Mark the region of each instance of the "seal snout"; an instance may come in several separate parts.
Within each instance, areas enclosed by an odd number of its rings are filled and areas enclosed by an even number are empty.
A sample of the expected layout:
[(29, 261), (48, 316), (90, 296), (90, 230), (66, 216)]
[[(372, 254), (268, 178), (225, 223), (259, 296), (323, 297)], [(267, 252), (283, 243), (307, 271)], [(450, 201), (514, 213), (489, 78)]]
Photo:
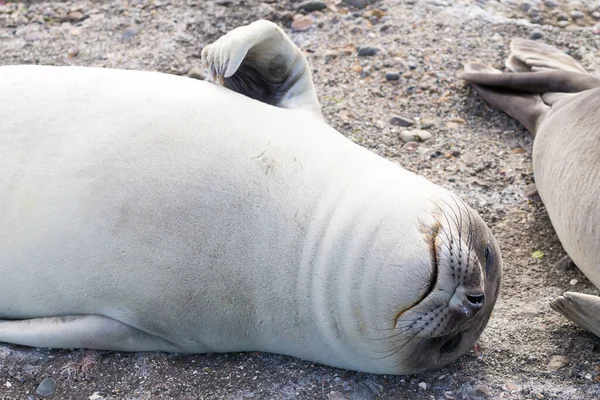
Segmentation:
[(460, 319), (469, 319), (475, 316), (483, 306), (485, 302), (485, 295), (482, 289), (475, 289), (465, 290), (461, 287), (458, 287), (451, 298), (448, 306), (454, 316)]

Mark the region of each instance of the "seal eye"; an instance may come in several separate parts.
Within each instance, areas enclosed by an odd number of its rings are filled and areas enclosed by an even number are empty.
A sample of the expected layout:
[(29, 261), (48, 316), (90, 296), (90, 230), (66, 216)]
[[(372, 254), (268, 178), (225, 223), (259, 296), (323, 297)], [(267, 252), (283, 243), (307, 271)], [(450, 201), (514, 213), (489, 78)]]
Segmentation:
[(484, 251), (485, 266), (486, 270), (486, 274), (489, 273), (492, 267), (494, 260), (492, 249), (491, 249), (489, 244), (485, 246)]
[(450, 353), (457, 349), (460, 344), (462, 340), (462, 333), (458, 333), (453, 337), (448, 340), (441, 346), (440, 351), (442, 353)]

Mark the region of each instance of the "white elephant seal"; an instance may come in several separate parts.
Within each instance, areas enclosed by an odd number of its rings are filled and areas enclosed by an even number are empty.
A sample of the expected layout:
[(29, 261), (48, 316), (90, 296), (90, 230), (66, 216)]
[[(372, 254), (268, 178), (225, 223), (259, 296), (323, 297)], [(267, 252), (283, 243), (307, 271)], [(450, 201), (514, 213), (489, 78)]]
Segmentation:
[(285, 354), (337, 367), (376, 373), (408, 374), (442, 366), (468, 351), (485, 327), (497, 297), (501, 278), (501, 255), (495, 240), (479, 216), (447, 191), (351, 142), (326, 124), (321, 116), (306, 61), (285, 34), (272, 23), (261, 21), (233, 31), (205, 50), (205, 56), (219, 80), (234, 82), (231, 87), (246, 94), (259, 93), (261, 102), (208, 82), (150, 72), (71, 67), (9, 66), (0, 68), (0, 314), (0, 341), (36, 347), (108, 349), (122, 351), (216, 352), (261, 351)]
[[(600, 289), (600, 258), (598, 254), (600, 237), (600, 79), (590, 74), (573, 58), (546, 44), (529, 40), (513, 39), (506, 65), (513, 73), (503, 74), (492, 68), (477, 64), (468, 64), (460, 77), (470, 82), (483, 99), (490, 104), (503, 110), (519, 121), (534, 135), (533, 154), (533, 163), (536, 186), (539, 194), (546, 207), (553, 226), (565, 250), (573, 261), (592, 282)], [(579, 325), (600, 337), (600, 297), (568, 292), (552, 301), (551, 306)]]

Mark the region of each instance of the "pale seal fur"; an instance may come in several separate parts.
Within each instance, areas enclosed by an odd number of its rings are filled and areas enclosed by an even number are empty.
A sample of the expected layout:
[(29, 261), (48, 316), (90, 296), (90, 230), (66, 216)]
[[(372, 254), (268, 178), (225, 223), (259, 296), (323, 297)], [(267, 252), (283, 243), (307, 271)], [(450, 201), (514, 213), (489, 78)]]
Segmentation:
[(404, 374), (440, 367), (469, 350), (485, 327), (499, 292), (502, 257), (492, 234), (478, 215), (449, 192), (351, 142), (323, 121), (306, 60), (280, 28), (264, 20), (231, 32), (203, 52), (217, 78), (258, 101), (211, 83), (157, 73), (74, 67), (12, 66), (0, 68), (0, 309), (0, 341), (38, 347), (87, 348), (132, 351), (217, 352), (258, 351), (281, 353), (338, 367), (375, 373)]
[[(461, 77), (470, 82), (483, 99), (490, 104), (503, 110), (518, 120), (534, 135), (533, 162), (535, 181), (538, 192), (547, 209), (552, 224), (565, 250), (574, 262), (595, 286), (600, 287), (600, 257), (598, 253), (600, 236), (600, 79), (588, 73), (576, 60), (549, 45), (531, 40), (513, 39), (510, 54), (506, 62), (507, 69), (515, 72), (502, 74), (498, 70), (479, 64), (467, 64)], [(600, 336), (600, 297), (568, 292), (552, 301), (551, 306), (584, 328)]]

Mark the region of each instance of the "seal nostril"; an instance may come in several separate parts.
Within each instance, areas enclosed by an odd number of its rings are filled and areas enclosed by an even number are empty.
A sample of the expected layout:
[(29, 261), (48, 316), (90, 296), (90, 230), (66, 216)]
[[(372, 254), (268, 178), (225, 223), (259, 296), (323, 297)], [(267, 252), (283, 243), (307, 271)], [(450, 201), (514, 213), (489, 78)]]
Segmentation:
[(478, 294), (480, 295), (466, 295), (467, 300), (468, 300), (471, 305), (480, 306), (484, 303), (485, 297), (483, 294)]

